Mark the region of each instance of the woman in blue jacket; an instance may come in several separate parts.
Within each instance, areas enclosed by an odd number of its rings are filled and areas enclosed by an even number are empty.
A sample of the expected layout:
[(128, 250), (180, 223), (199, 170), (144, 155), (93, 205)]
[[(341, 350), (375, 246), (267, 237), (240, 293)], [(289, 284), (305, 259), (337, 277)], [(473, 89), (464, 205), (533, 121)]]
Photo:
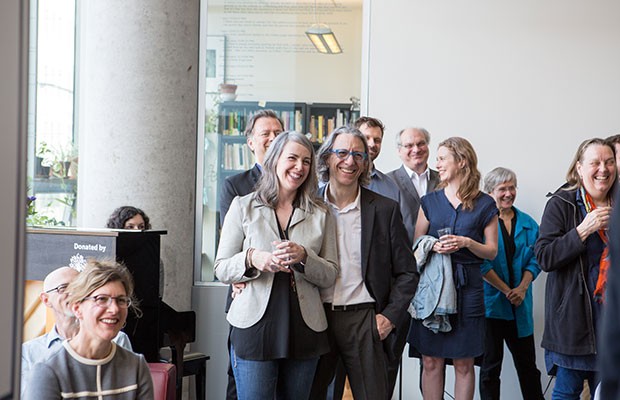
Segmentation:
[(517, 179), (515, 172), (498, 166), (484, 177), (484, 190), (493, 197), (500, 212), (498, 223), (499, 236), (497, 257), (493, 261), (486, 260), (481, 267), (484, 280), (486, 319), (485, 353), (480, 371), (479, 387), (481, 399), (500, 399), (500, 376), (503, 356), (504, 340), (512, 354), (519, 381), (523, 399), (543, 399), (540, 377), (541, 373), (536, 366), (533, 331), (532, 282), (541, 272), (534, 254), (534, 247), (538, 234), (538, 224), (529, 216), (513, 206), (516, 196)]

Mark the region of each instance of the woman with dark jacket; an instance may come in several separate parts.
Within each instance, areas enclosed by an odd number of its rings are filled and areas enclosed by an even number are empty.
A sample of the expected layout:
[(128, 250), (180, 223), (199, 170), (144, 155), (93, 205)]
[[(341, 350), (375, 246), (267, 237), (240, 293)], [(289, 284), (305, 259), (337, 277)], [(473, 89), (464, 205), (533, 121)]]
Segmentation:
[(583, 388), (583, 381), (588, 379), (591, 389), (597, 386), (596, 370), (597, 335), (596, 326), (602, 311), (609, 259), (607, 249), (607, 230), (613, 202), (612, 196), (617, 178), (614, 149), (602, 139), (595, 138), (585, 141), (580, 145), (567, 173), (567, 184), (551, 194), (543, 214), (540, 229), (540, 234), (535, 247), (536, 257), (541, 268), (548, 273), (545, 298), (545, 327), (542, 342), (548, 374), (557, 376), (552, 399), (578, 399)]

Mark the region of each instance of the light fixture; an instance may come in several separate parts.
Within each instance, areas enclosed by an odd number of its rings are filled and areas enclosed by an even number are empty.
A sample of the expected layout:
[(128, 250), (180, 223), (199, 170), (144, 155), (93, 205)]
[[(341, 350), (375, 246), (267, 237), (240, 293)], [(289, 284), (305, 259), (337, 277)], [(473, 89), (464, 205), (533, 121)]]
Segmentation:
[[(316, 22), (307, 29), (305, 33), (316, 48), (318, 52), (325, 54), (339, 54), (343, 52), (333, 32), (329, 26), (325, 24)], [(317, 19), (317, 13), (316, 0), (315, 1), (315, 22)]]

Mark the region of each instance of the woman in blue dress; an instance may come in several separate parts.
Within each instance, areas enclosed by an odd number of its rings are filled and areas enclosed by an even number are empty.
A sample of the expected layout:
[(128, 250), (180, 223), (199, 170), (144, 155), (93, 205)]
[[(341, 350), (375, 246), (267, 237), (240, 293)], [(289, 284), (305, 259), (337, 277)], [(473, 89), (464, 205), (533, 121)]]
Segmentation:
[(413, 319), (409, 333), (410, 353), (420, 352), (423, 361), (422, 388), (425, 399), (442, 399), (444, 387), (444, 367), (446, 358), (452, 359), (455, 371), (455, 399), (473, 399), (475, 385), (474, 358), (483, 354), (485, 325), (483, 282), (480, 267), (484, 259), (494, 259), (497, 252), (498, 230), (498, 211), (493, 199), (479, 190), (481, 173), (477, 170), (477, 156), (471, 144), (465, 138), (453, 137), (439, 143), (436, 166), (441, 180), (438, 190), (428, 194), (421, 199), (421, 207), (416, 225), (414, 240), (423, 235), (430, 235), (439, 238), (438, 230), (450, 227), (452, 234), (444, 235), (433, 246), (432, 251), (442, 254), (450, 254), (454, 280), (457, 290), (457, 314), (450, 315), (451, 331), (435, 333), (423, 326), (421, 320)]

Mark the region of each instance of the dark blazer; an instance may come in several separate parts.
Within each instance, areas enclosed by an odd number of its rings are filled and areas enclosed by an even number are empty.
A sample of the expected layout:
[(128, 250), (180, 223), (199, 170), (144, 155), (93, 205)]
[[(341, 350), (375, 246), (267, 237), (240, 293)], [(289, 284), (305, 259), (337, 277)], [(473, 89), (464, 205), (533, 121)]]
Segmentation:
[(232, 202), (233, 199), (238, 196), (244, 196), (254, 191), (254, 189), (262, 173), (261, 170), (256, 163), (251, 169), (229, 177), (225, 179), (220, 195), (220, 225), (223, 226), (224, 219)]
[[(404, 166), (399, 167), (401, 168), (391, 171), (387, 175), (395, 181), (400, 191), (400, 209), (405, 227), (406, 228), (410, 247), (412, 246), (415, 227), (420, 206), (420, 197)], [(438, 172), (431, 169), (429, 171), (429, 180), (427, 188), (427, 192), (434, 191), (440, 180)]]
[[(599, 369), (601, 378), (600, 399), (616, 399), (620, 398), (620, 377), (618, 373), (618, 365), (620, 365), (620, 343), (618, 339), (620, 336), (620, 320), (617, 316), (617, 313), (620, 308), (620, 206), (616, 200), (616, 204), (612, 218), (609, 224), (609, 240), (611, 263), (608, 274), (608, 279), (605, 296), (605, 306), (608, 312), (604, 314), (603, 318), (601, 339), (598, 352), (599, 356)], [(616, 199), (620, 199), (620, 188), (616, 193)]]
[[(408, 243), (398, 204), (393, 200), (378, 194), (368, 189), (361, 187), (361, 196), (360, 200), (362, 237), (361, 241), (362, 275), (367, 289), (376, 302), (375, 311), (383, 315), (396, 325), (396, 330), (409, 328), (398, 325), (407, 319), (406, 315), (408, 306), (416, 290), (419, 278), (415, 266), (415, 262), (411, 248)], [(384, 341), (384, 346), (389, 358), (399, 357), (400, 354), (394, 355), (392, 347), (397, 334), (394, 329)], [(326, 188), (321, 188), (322, 195)]]

